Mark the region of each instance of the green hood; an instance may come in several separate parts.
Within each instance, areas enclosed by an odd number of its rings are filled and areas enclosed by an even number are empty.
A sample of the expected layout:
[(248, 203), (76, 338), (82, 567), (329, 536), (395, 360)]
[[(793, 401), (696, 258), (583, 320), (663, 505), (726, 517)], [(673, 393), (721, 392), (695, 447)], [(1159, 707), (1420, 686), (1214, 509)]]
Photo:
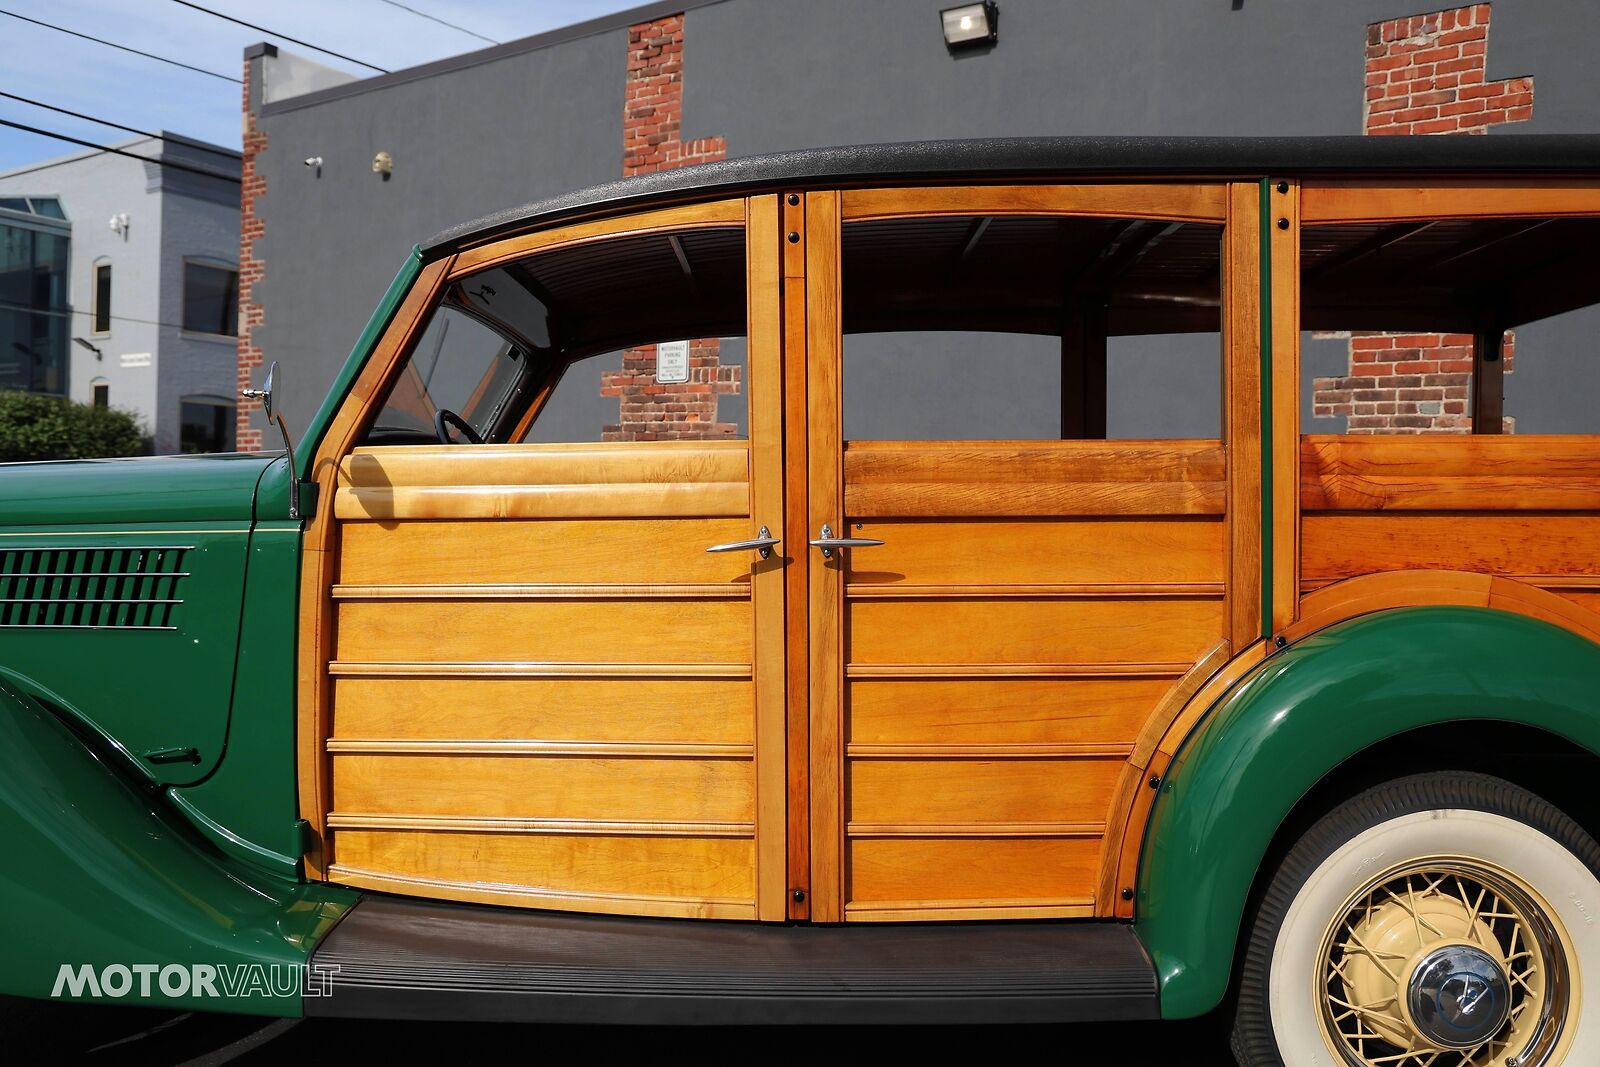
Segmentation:
[(281, 457), (279, 453), (228, 454), (0, 464), (0, 526), (53, 526), (69, 524), (103, 524), (211, 521), (251, 521), (257, 484), (266, 468)]

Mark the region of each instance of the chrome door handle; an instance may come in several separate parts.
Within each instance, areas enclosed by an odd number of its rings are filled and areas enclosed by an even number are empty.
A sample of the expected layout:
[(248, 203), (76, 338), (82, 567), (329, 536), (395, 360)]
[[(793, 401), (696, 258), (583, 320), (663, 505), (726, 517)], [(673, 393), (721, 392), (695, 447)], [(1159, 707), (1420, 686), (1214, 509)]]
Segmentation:
[(773, 537), (768, 526), (762, 525), (756, 538), (711, 546), (705, 550), (709, 553), (718, 553), (751, 550), (758, 551), (761, 559), (771, 558), (773, 548), (781, 543), (781, 538)]
[(808, 544), (820, 548), (824, 558), (832, 559), (834, 549), (880, 546), (885, 542), (876, 539), (853, 537), (834, 537), (830, 525), (824, 524), (819, 533), (818, 539), (812, 540)]

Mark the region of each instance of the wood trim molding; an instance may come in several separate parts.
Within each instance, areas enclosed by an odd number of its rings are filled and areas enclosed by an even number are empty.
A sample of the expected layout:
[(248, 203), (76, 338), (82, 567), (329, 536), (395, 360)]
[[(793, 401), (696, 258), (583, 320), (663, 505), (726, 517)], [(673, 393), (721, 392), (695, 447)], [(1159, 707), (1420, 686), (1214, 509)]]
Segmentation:
[(424, 265), (333, 418), (310, 465), (310, 480), (316, 484), (322, 504), (306, 524), (300, 579), (296, 727), (296, 775), (299, 813), (312, 828), (311, 843), (304, 862), (308, 878), (326, 878), (331, 859), (324, 831), (326, 814), (331, 804), (330, 766), (321, 745), (328, 732), (331, 692), (327, 666), (331, 657), (334, 606), (329, 594), (337, 570), (337, 524), (332, 511), (339, 461), (351, 451), (367, 416), (415, 333), (420, 330), (443, 288), (454, 259), (449, 257)]
[(1260, 186), (1254, 182), (1229, 185), (1229, 209), (1224, 241), (1225, 272), (1223, 310), (1226, 352), (1224, 362), (1224, 433), (1228, 470), (1226, 519), (1228, 527), (1227, 632), (1234, 649), (1242, 649), (1262, 634), (1262, 484), (1261, 413), (1262, 409), (1260, 273)]
[(939, 187), (852, 189), (840, 193), (844, 222), (917, 216), (1070, 215), (1221, 223), (1227, 215), (1227, 195), (1225, 185), (1188, 182), (1130, 184), (953, 186)]
[(1348, 223), (1463, 218), (1600, 214), (1600, 188), (1592, 179), (1432, 178), (1424, 180), (1363, 179), (1307, 180), (1302, 183), (1301, 220), (1306, 224)]
[(342, 884), (376, 891), (470, 902), (588, 912), (646, 916), (752, 920), (757, 918), (755, 902), (749, 900), (717, 898), (680, 898), (614, 893), (581, 893), (385, 874), (342, 865), (333, 865), (329, 871), (330, 878)]
[(450, 280), (532, 254), (622, 236), (638, 236), (671, 230), (744, 226), (746, 217), (745, 201), (741, 199), (720, 199), (715, 201), (666, 208), (589, 221), (510, 237), (460, 252), (449, 275)]
[[(846, 880), (844, 789), (844, 567), (841, 558), (822, 563), (801, 539), (791, 550), (809, 558), (809, 782), (811, 874), (810, 917), (819, 922), (843, 921)], [(830, 523), (842, 530), (845, 517), (841, 412), (840, 197), (836, 192), (805, 194), (805, 310), (807, 402), (804, 426), (807, 437), (808, 533)]]
[(1470, 572), (1430, 570), (1407, 570), (1364, 575), (1334, 583), (1304, 597), (1300, 620), (1282, 634), (1290, 644), (1345, 619), (1385, 609), (1412, 606), (1469, 606), (1493, 608), (1540, 619), (1600, 643), (1600, 614), (1547, 590), (1511, 578)]
[(1273, 492), (1268, 534), (1272, 549), (1271, 620), (1274, 631), (1293, 623), (1299, 609), (1300, 535), (1299, 465), (1301, 368), (1300, 359), (1300, 185), (1296, 180), (1274, 179), (1269, 195), (1274, 219), (1288, 219), (1289, 226), (1270, 229), (1272, 374), (1270, 403), (1272, 416), (1271, 469)]

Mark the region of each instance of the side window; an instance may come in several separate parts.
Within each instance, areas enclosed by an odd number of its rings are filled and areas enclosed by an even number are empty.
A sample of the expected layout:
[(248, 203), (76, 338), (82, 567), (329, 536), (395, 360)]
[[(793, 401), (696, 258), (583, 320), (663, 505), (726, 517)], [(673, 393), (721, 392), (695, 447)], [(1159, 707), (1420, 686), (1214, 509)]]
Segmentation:
[(1563, 434), (1600, 432), (1600, 367), (1595, 340), (1600, 327), (1600, 278), (1591, 251), (1600, 235), (1600, 219), (1584, 218), (1438, 219), (1433, 221), (1311, 226), (1302, 230), (1302, 429), (1309, 434)]
[(112, 265), (108, 262), (97, 262), (94, 267), (94, 282), (92, 306), (92, 331), (97, 334), (109, 333), (112, 327)]
[(844, 433), (847, 440), (1006, 440), (1216, 438), (1221, 437), (1220, 227), (1214, 225), (1065, 217), (942, 217), (850, 223), (843, 230)]
[[(182, 396), (180, 403), (180, 452), (185, 454), (231, 452), (235, 450), (235, 404), (227, 398), (202, 395)], [(96, 405), (102, 406), (100, 389), (105, 387), (96, 386)]]
[(238, 272), (232, 269), (185, 261), (184, 265), (182, 323), (184, 331), (224, 336), (237, 336)]
[(371, 444), (437, 441), (433, 418), (442, 408), (460, 415), (485, 442), (573, 443), (746, 437), (745, 370), (745, 274), (743, 229), (722, 227), (603, 240), (554, 249), (476, 273), (452, 285), (402, 370), (367, 440)]

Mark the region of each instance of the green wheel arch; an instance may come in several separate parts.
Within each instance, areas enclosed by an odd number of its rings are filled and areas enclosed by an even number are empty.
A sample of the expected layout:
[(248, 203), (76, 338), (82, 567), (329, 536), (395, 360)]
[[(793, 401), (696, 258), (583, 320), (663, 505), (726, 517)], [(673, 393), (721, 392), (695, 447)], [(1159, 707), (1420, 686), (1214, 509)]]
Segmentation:
[[(229, 858), (163, 807), (164, 801), (89, 747), (59, 719), (26, 696), (0, 684), (0, 748), (8, 758), (0, 782), (0, 944), (0, 993), (51, 998), (62, 967), (208, 966), (246, 977), (255, 963), (268, 974), (305, 963), (316, 944), (358, 896), (349, 890), (277, 879)], [(168, 997), (155, 982), (144, 996), (137, 981), (130, 992), (102, 997), (108, 1001), (286, 1016), (301, 1015), (300, 991), (248, 983), (233, 985), (234, 995)]]
[(1458, 721), (1502, 721), (1534, 727), (1600, 754), (1600, 645), (1561, 627), (1525, 616), (1478, 607), (1419, 607), (1389, 610), (1334, 625), (1273, 656), (1228, 692), (1184, 744), (1168, 770), (1147, 828), (1139, 878), (1137, 928), (1157, 967), (1165, 1018), (1191, 1018), (1216, 1008), (1227, 992), (1245, 908), (1264, 857), (1279, 827), (1298, 801), (1340, 764), (1375, 744), (1422, 727)]

